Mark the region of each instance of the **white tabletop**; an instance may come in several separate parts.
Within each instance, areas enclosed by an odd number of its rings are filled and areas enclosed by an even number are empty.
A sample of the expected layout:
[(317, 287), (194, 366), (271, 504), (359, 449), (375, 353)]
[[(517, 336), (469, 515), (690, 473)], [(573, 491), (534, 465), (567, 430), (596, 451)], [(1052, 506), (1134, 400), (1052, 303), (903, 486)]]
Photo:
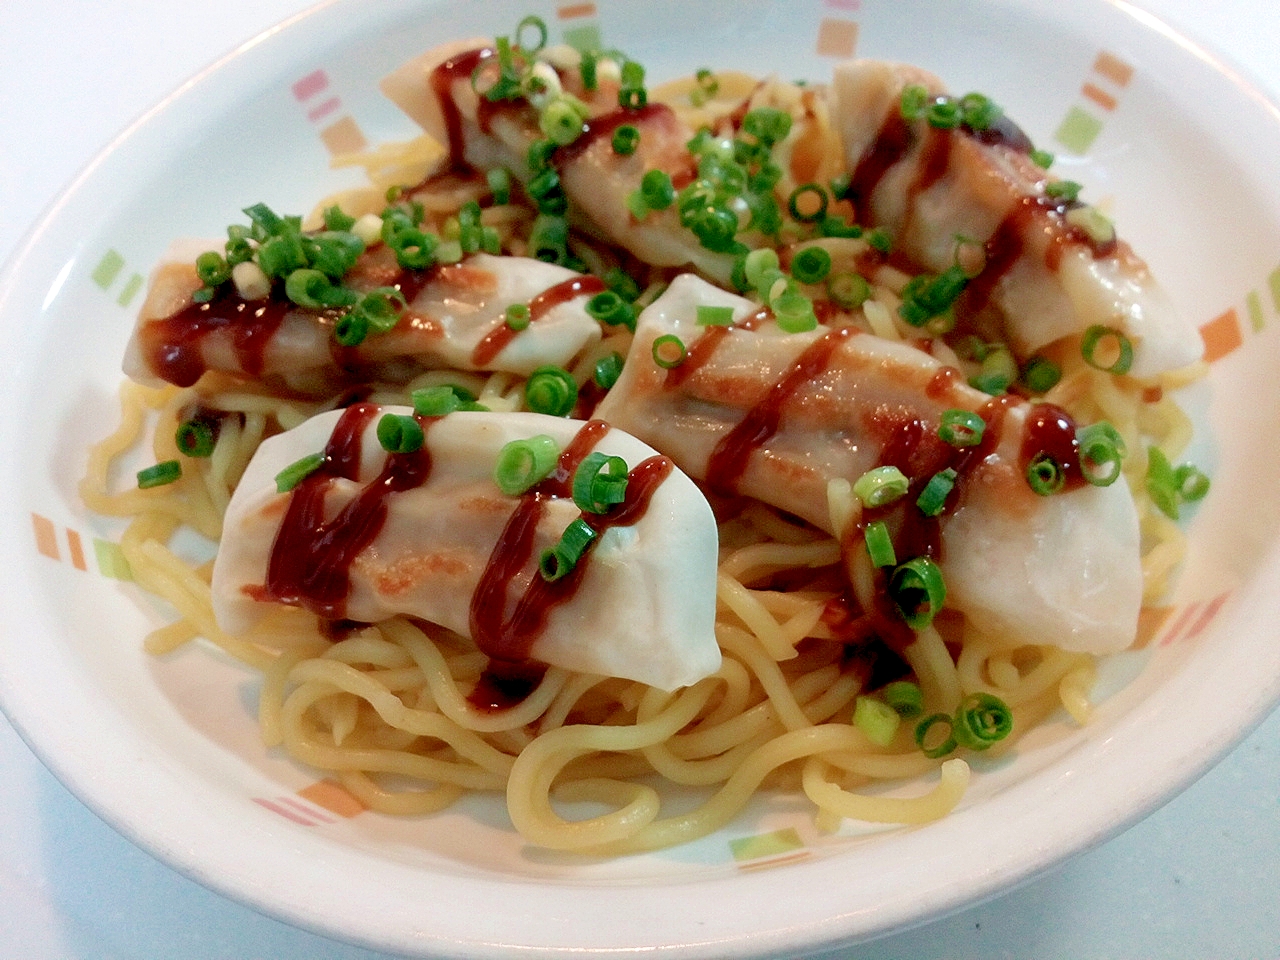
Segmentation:
[[(1063, 960), (1189, 958), (1272, 960), (1280, 956), (1280, 715), (1277, 711), (1200, 781), (1137, 826), (1024, 887), (930, 925), (837, 954), (843, 958)], [(376, 960), (384, 955), (300, 931), (205, 890), (138, 850), (95, 817), (55, 780), (0, 717), (0, 960), (250, 960)], [(305, 0), (0, 0), (0, 262), (9, 256), (55, 195), (123, 126), (199, 69), (262, 30), (309, 5)], [(1143, 0), (1143, 5), (1187, 35), (1250, 71), (1272, 94), (1280, 98), (1280, 7), (1272, 0)]]

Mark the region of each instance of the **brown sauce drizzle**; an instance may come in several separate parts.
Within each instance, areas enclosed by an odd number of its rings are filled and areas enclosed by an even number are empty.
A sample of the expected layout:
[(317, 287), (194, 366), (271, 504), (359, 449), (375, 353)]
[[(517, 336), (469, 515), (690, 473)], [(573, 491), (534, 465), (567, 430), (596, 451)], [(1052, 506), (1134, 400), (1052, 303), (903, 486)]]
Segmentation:
[[(597, 277), (589, 275), (573, 277), (544, 290), (529, 301), (529, 324), (535, 323), (556, 307), (583, 296), (593, 296), (608, 289), (606, 284)], [(476, 344), (471, 360), (474, 366), (481, 368), (487, 365), (516, 337), (518, 332), (512, 329), (503, 318)]]
[(650, 122), (657, 121), (676, 123), (674, 111), (667, 104), (652, 102), (638, 108), (621, 108), (586, 120), (583, 131), (573, 142), (558, 147), (551, 157), (551, 162), (558, 168), (569, 165), (590, 149), (593, 144), (603, 139), (611, 139), (614, 133), (620, 126), (631, 124), (639, 127)]
[(830, 329), (807, 347), (784, 375), (772, 385), (763, 399), (750, 409), (738, 424), (716, 444), (709, 459), (706, 470), (706, 482), (714, 492), (724, 495), (733, 493), (752, 453), (773, 436), (779, 428), (785, 404), (799, 389), (826, 369), (835, 351), (842, 343), (858, 333), (855, 327)]
[(476, 685), (466, 698), (471, 706), (483, 712), (494, 713), (510, 709), (525, 700), (538, 686), (545, 675), (546, 666), (533, 662), (516, 663), (501, 661), (491, 661), (483, 671)]
[[(426, 446), (412, 454), (389, 454), (381, 473), (365, 487), (331, 520), (325, 521), (324, 502), (334, 479), (357, 480), (362, 451), (362, 434), (381, 410), (376, 404), (359, 403), (345, 409), (325, 447), (322, 465), (295, 487), (271, 552), (263, 598), (306, 608), (328, 620), (344, 620), (350, 588), (350, 568), (359, 554), (376, 538), (386, 520), (388, 495), (420, 486), (430, 474), (431, 459)], [(425, 430), (433, 420), (419, 418)]]
[[(959, 305), (961, 315), (972, 316), (988, 304), (996, 286), (1024, 253), (1026, 237), (1037, 227), (1044, 227), (1049, 239), (1044, 261), (1048, 270), (1056, 272), (1068, 247), (1087, 247), (1095, 259), (1114, 254), (1118, 242), (1113, 238), (1101, 242), (1061, 218), (1076, 204), (1044, 196), (1030, 195), (1021, 197), (986, 242), (987, 266), (968, 286)], [(1019, 126), (1003, 115), (986, 130), (976, 131), (964, 126), (949, 131), (926, 126), (916, 177), (907, 189), (905, 219), (900, 232), (908, 232), (918, 196), (940, 181), (947, 173), (956, 136), (967, 136), (984, 144), (1003, 147), (1022, 153), (1030, 153), (1034, 145)], [(919, 139), (895, 102), (883, 120), (875, 140), (858, 161), (851, 177), (848, 196), (855, 208), (857, 221), (865, 225), (875, 224), (871, 203), (873, 193), (889, 171), (909, 154)]]
[(914, 142), (911, 129), (895, 103), (883, 121), (875, 140), (858, 161), (850, 180), (847, 197), (854, 204), (856, 221), (865, 225), (872, 223), (871, 198), (877, 186), (890, 169), (906, 156)]
[(708, 362), (715, 352), (721, 341), (733, 330), (753, 330), (773, 316), (772, 311), (765, 306), (753, 314), (744, 317), (731, 325), (708, 326), (688, 347), (685, 358), (680, 364), (667, 370), (664, 387), (670, 389), (679, 387), (694, 373)]
[(259, 376), (264, 368), (267, 347), (288, 312), (296, 307), (282, 297), (260, 301), (246, 301), (235, 292), (233, 286), (227, 285), (207, 303), (193, 303), (167, 318), (149, 321), (141, 326), (139, 333), (141, 351), (150, 370), (166, 381), (180, 387), (190, 387), (209, 369), (204, 356), (203, 346), (207, 338), (219, 333), (227, 335), (241, 371), (252, 376)]
[[(492, 552), (470, 605), (471, 633), (479, 649), (495, 661), (522, 662), (529, 660), (531, 645), (544, 628), (551, 610), (573, 598), (582, 583), (587, 566), (588, 551), (570, 573), (556, 581), (548, 581), (535, 572), (513, 606), (509, 601), (509, 584), (531, 562), (537, 562), (533, 554), (534, 535), (548, 500), (570, 495), (573, 474), (582, 460), (610, 429), (603, 421), (589, 421), (560, 455), (555, 472), (522, 496)], [(583, 513), (582, 517), (599, 535), (610, 528), (636, 524), (645, 514), (657, 488), (673, 470), (673, 462), (661, 455), (646, 459), (629, 471), (625, 501), (606, 514)]]
[[(495, 51), (489, 47), (463, 53), (447, 60), (435, 67), (430, 78), (431, 89), (436, 97), (444, 118), (451, 169), (458, 172), (471, 170), (465, 159), (465, 147), (461, 113), (452, 95), (453, 84), (461, 79), (469, 82), (477, 67), (494, 56)], [(481, 96), (482, 103), (488, 102)]]
[(1026, 418), (1026, 430), (1020, 454), (1020, 465), (1024, 473), (1034, 458), (1042, 454), (1047, 454), (1062, 468), (1064, 479), (1063, 491), (1077, 489), (1087, 484), (1079, 459), (1079, 446), (1076, 437), (1077, 425), (1066, 411), (1052, 404), (1044, 403), (1033, 406)]

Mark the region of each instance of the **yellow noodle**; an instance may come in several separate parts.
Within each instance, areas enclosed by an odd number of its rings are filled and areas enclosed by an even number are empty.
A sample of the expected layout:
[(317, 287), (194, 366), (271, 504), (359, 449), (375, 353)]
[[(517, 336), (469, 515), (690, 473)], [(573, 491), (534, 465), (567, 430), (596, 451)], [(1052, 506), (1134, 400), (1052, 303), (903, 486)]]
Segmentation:
[(803, 787), (807, 796), (820, 808), (843, 817), (882, 823), (920, 824), (939, 819), (952, 811), (962, 798), (970, 778), (970, 768), (963, 759), (954, 758), (942, 762), (939, 782), (933, 790), (923, 796), (904, 798), (850, 793), (823, 778), (823, 764), (814, 758), (805, 763), (803, 775)]

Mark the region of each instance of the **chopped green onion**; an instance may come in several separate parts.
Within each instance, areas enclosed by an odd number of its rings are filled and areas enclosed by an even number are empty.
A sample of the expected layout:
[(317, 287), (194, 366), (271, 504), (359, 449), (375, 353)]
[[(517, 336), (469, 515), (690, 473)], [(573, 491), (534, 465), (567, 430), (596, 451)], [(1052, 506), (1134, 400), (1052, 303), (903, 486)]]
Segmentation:
[(340, 281), (354, 266), (365, 249), (365, 242), (353, 233), (342, 231), (326, 231), (306, 236), (303, 240), (303, 247), (310, 266), (321, 271), (331, 280), (335, 282)]
[(960, 98), (959, 105), (963, 124), (976, 132), (982, 132), (988, 130), (1001, 118), (1003, 111), (988, 97), (980, 93), (972, 92)]
[(887, 747), (892, 742), (900, 724), (900, 716), (892, 707), (880, 700), (867, 696), (858, 696), (855, 702), (853, 723), (871, 742), (881, 747)]
[(622, 86), (619, 91), (618, 100), (620, 108), (631, 110), (639, 110), (647, 106), (647, 90), (642, 87), (636, 87)]
[(461, 407), (463, 401), (450, 385), (439, 385), (412, 391), (411, 396), (411, 401), (415, 414), (424, 417), (435, 417), (444, 416), (457, 410)]
[(562, 146), (572, 143), (580, 137), (584, 130), (584, 115), (568, 96), (560, 96), (550, 101), (539, 115), (539, 128), (543, 134), (558, 145)]
[(905, 87), (900, 95), (899, 110), (903, 119), (909, 122), (923, 119), (928, 109), (929, 99), (929, 91), (923, 85), (913, 84)]
[(939, 471), (932, 476), (917, 499), (916, 504), (922, 513), (931, 517), (939, 515), (945, 507), (946, 501), (954, 487), (957, 476), (956, 469), (946, 468)]
[(593, 377), (594, 382), (602, 389), (607, 390), (612, 388), (621, 374), (624, 364), (623, 356), (615, 350), (609, 354), (597, 360), (594, 366)]
[(1081, 348), (1082, 355), (1087, 364), (1097, 369), (1120, 375), (1127, 373), (1132, 366), (1133, 358), (1133, 347), (1129, 339), (1118, 329), (1099, 324), (1090, 326), (1085, 332)]
[(767, 107), (759, 107), (749, 111), (744, 117), (741, 128), (744, 132), (754, 136), (760, 143), (771, 146), (786, 138), (792, 126), (792, 116), (783, 110)]
[(734, 322), (734, 307), (728, 306), (698, 305), (696, 312), (696, 324), (702, 326), (732, 326)]
[(516, 496), (522, 494), (549, 475), (557, 465), (560, 449), (554, 439), (546, 435), (536, 435), (528, 438), (510, 441), (503, 446), (496, 461), (493, 477), (496, 484), (503, 493), (509, 496)]
[(1061, 200), (1068, 203), (1072, 203), (1076, 201), (1082, 188), (1081, 184), (1068, 180), (1052, 181), (1045, 184), (1044, 191), (1045, 195), (1051, 198)]
[(384, 228), (384, 240), (395, 253), (398, 264), (404, 269), (425, 269), (432, 265), (434, 255), (438, 246), (438, 240), (433, 234), (425, 232), (415, 227), (407, 227), (389, 231)]
[(345, 213), (336, 203), (323, 211), (323, 218), (326, 230), (331, 231), (350, 231), (356, 222), (356, 218)]
[(766, 247), (753, 250), (747, 254), (744, 260), (744, 269), (745, 277), (749, 284), (764, 295), (768, 292), (762, 288), (765, 278), (780, 268), (780, 261), (775, 250)]
[(958, 448), (974, 446), (980, 443), (985, 432), (986, 424), (982, 417), (974, 412), (958, 409), (950, 409), (942, 413), (938, 430), (939, 437), (951, 446)]
[(288, 492), (321, 467), (325, 461), (325, 455), (321, 453), (315, 453), (304, 457), (287, 466), (276, 475), (275, 480), (278, 494)]
[(875, 228), (865, 235), (868, 245), (877, 251), (886, 255), (891, 252), (892, 244), (892, 240), (888, 232), (882, 228)]
[(1208, 494), (1211, 483), (1209, 477), (1193, 465), (1188, 463), (1179, 465), (1174, 472), (1175, 487), (1181, 500), (1185, 502), (1195, 502), (1201, 500)]
[(993, 396), (1004, 393), (1015, 380), (1018, 372), (1016, 362), (1008, 348), (1001, 345), (985, 348), (985, 353), (981, 358), (979, 371), (969, 379), (970, 385)]
[(1050, 152), (1038, 149), (1033, 149), (1029, 154), (1029, 159), (1037, 166), (1046, 170), (1050, 168), (1054, 161), (1054, 155)]
[(526, 151), (526, 161), (529, 172), (533, 174), (537, 174), (548, 168), (550, 164), (550, 160), (557, 147), (556, 143), (549, 139), (542, 139), (532, 143)]
[(818, 324), (811, 300), (800, 292), (788, 286), (780, 295), (771, 299), (770, 305), (775, 315), (775, 319), (780, 329), (788, 333), (799, 333), (815, 329)]
[(1145, 483), (1147, 491), (1156, 507), (1171, 519), (1178, 520), (1181, 503), (1194, 502), (1204, 498), (1210, 490), (1210, 479), (1194, 465), (1187, 463), (1174, 467), (1160, 448), (1153, 446), (1148, 449), (1148, 467)]
[(975, 692), (966, 697), (957, 709), (952, 727), (952, 733), (958, 744), (973, 750), (984, 750), (1008, 736), (1013, 726), (1012, 712), (1007, 704), (999, 698), (984, 692)]
[(890, 706), (904, 719), (909, 719), (919, 716), (923, 711), (923, 695), (919, 685), (910, 681), (903, 680), (889, 683), (883, 688), (882, 695), (886, 703)]
[[(918, 746), (926, 758), (935, 759), (951, 754), (957, 747), (958, 743), (954, 735), (954, 721), (950, 715), (943, 713), (935, 713), (921, 720), (915, 728), (915, 739)], [(945, 723), (947, 731), (945, 739), (930, 742), (930, 734), (935, 727)]]
[(805, 248), (797, 253), (792, 259), (791, 268), (792, 275), (799, 283), (812, 284), (818, 283), (827, 278), (831, 268), (831, 257), (828, 251), (822, 247), (814, 246)]
[(819, 225), (819, 233), (825, 237), (850, 238), (858, 238), (862, 236), (863, 230), (861, 226), (847, 221), (840, 217), (828, 215), (822, 219)]
[(1101, 421), (1076, 430), (1078, 457), (1085, 479), (1094, 486), (1108, 486), (1121, 476), (1122, 461), (1126, 451), (1124, 442), (1118, 430), (1109, 422)]
[(1179, 510), (1179, 502), (1174, 470), (1167, 457), (1159, 447), (1153, 446), (1148, 449), (1148, 467), (1145, 482), (1145, 487), (1155, 506), (1171, 519), (1178, 520)]
[(178, 460), (166, 460), (141, 470), (137, 472), (137, 485), (139, 489), (146, 489), (166, 485), (177, 481), (182, 475), (182, 469)]
[(1026, 472), (1027, 483), (1034, 492), (1042, 496), (1048, 496), (1059, 492), (1064, 486), (1066, 477), (1063, 466), (1047, 453), (1042, 452), (1035, 455), (1028, 465)]
[(575, 503), (583, 512), (602, 514), (624, 501), (628, 482), (628, 469), (625, 461), (622, 457), (608, 455), (597, 451), (585, 457), (575, 472), (572, 487), (572, 496)]
[(328, 276), (319, 270), (306, 268), (293, 270), (286, 279), (285, 290), (287, 297), (299, 306), (309, 309), (324, 309), (353, 305), (359, 296), (349, 288), (334, 285)]
[(558, 580), (572, 572), (598, 533), (579, 516), (567, 526), (556, 546), (544, 552), (540, 560), (540, 574), (547, 581)]
[(306, 267), (307, 261), (305, 252), (300, 236), (292, 234), (271, 236), (258, 247), (258, 262), (264, 273), (270, 278), (285, 277), (295, 270)]
[(873, 468), (860, 476), (853, 486), (853, 493), (868, 507), (878, 507), (887, 505), (906, 495), (909, 489), (909, 480), (898, 467), (889, 465)]
[(493, 197), (494, 205), (504, 205), (510, 203), (511, 176), (507, 168), (497, 167), (486, 172), (486, 180)]
[(655, 364), (664, 369), (671, 369), (683, 363), (687, 355), (687, 350), (682, 340), (674, 334), (667, 334), (656, 338), (652, 345), (652, 357)]
[(378, 422), (376, 433), (380, 444), (387, 452), (395, 454), (404, 454), (416, 452), (423, 446), (425, 435), (421, 425), (414, 416), (387, 413), (383, 415)]
[(584, 90), (593, 92), (598, 89), (598, 75), (597, 70), (599, 58), (595, 52), (583, 50), (581, 54), (581, 59), (579, 70)]
[(949, 98), (939, 97), (929, 104), (925, 116), (930, 126), (940, 129), (952, 129), (960, 125), (962, 118), (961, 108), (957, 102)]
[(675, 199), (676, 193), (669, 174), (659, 169), (653, 169), (646, 172), (642, 178), (640, 190), (649, 209), (654, 210), (664, 210), (671, 206)]
[(627, 156), (633, 154), (639, 145), (640, 137), (640, 131), (636, 126), (629, 124), (623, 124), (614, 131), (611, 143), (613, 152), (618, 155)]
[(1034, 393), (1042, 394), (1053, 388), (1061, 379), (1061, 370), (1057, 365), (1043, 356), (1033, 356), (1025, 364), (1022, 371), (1022, 381), (1028, 389)]
[(556, 215), (563, 214), (567, 208), (567, 201), (557, 171), (551, 167), (546, 167), (529, 181), (526, 188), (530, 196), (534, 201), (540, 213)]
[(896, 566), (897, 560), (893, 544), (886, 523), (882, 521), (874, 521), (866, 525), (864, 536), (865, 547), (874, 567), (889, 567)]
[(572, 411), (577, 400), (578, 390), (576, 382), (568, 371), (558, 366), (544, 366), (533, 371), (525, 385), (525, 403), (531, 411), (556, 416), (568, 416)]
[(196, 417), (185, 421), (178, 426), (175, 433), (175, 444), (180, 452), (189, 457), (205, 458), (212, 454), (216, 444), (215, 425), (205, 418)]
[(567, 224), (563, 217), (541, 213), (534, 221), (530, 234), (528, 247), (530, 253), (534, 258), (546, 262), (563, 264), (568, 256), (567, 244), (568, 238)]
[(356, 347), (368, 336), (369, 326), (367, 318), (361, 313), (357, 311), (351, 311), (338, 318), (335, 322), (333, 330), (334, 339), (340, 345), (346, 347)]
[(827, 286), (829, 295), (834, 302), (843, 309), (857, 309), (871, 297), (871, 287), (867, 280), (858, 274), (850, 272), (843, 272), (829, 277)]
[[(797, 187), (790, 195), (787, 202), (788, 209), (794, 219), (800, 222), (807, 223), (820, 222), (826, 216), (829, 202), (827, 193), (820, 185), (810, 182)], [(808, 203), (806, 197), (814, 197), (816, 205), (812, 210), (803, 211), (800, 206)]]
[(599, 321), (611, 326), (622, 325), (634, 330), (636, 318), (636, 311), (634, 305), (628, 302), (617, 293), (611, 290), (605, 290), (591, 297), (588, 301), (585, 308), (588, 315)]
[(397, 325), (407, 305), (403, 293), (394, 287), (380, 287), (369, 291), (361, 297), (353, 310), (362, 316), (366, 324), (368, 332), (377, 333), (386, 333)]
[(969, 279), (964, 269), (957, 265), (953, 265), (938, 275), (921, 274), (911, 279), (903, 290), (902, 303), (898, 311), (900, 317), (910, 325), (920, 327), (949, 310), (963, 291)]
[(531, 313), (528, 304), (521, 303), (508, 305), (504, 313), (504, 321), (507, 327), (516, 332), (522, 331), (530, 325), (531, 319)]
[(218, 253), (213, 251), (209, 251), (200, 254), (196, 260), (196, 272), (203, 285), (210, 287), (217, 287), (231, 278), (231, 269), (226, 259)]
[(938, 565), (926, 557), (917, 557), (898, 566), (893, 572), (889, 581), (889, 593), (904, 620), (915, 630), (929, 625), (944, 605), (946, 594), (945, 583)]
[(637, 283), (630, 275), (620, 268), (616, 267), (610, 269), (604, 274), (603, 279), (609, 289), (616, 293), (625, 300), (631, 303), (637, 300), (641, 292)]
[[(541, 18), (534, 15), (530, 15), (523, 18), (518, 24), (515, 31), (516, 42), (521, 51), (529, 55), (534, 54), (543, 49), (547, 43), (548, 35), (547, 25)], [(527, 27), (537, 32), (537, 40), (536, 44), (525, 43), (523, 35)]]

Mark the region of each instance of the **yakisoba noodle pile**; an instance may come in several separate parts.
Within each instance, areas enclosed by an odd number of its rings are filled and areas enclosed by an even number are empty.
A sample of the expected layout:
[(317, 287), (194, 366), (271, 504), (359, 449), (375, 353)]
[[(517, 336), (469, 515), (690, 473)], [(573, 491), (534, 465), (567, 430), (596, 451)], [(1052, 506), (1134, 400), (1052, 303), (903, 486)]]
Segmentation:
[[(962, 798), (977, 750), (996, 756), (1057, 710), (1086, 723), (1098, 656), (995, 634), (946, 602), (910, 627), (885, 596), (893, 567), (879, 567), (863, 542), (878, 515), (849, 475), (826, 483), (825, 517), (804, 519), (752, 496), (729, 496), (701, 477), (717, 514), (719, 547), (714, 633), (723, 658), (714, 674), (674, 690), (539, 663), (495, 665), (466, 635), (405, 615), (367, 623), (322, 617), (301, 605), (277, 603), (247, 633), (226, 633), (213, 613), (212, 562), (192, 564), (171, 543), (184, 528), (217, 543), (236, 487), (263, 440), (304, 425), (315, 415), (356, 403), (413, 407), (415, 395), (441, 387), (491, 412), (528, 410), (527, 375), (417, 363), (360, 362), (361, 344), (335, 349), (334, 369), (257, 375), (244, 364), (203, 363), (191, 383), (158, 385), (155, 366), (121, 386), (122, 425), (93, 450), (81, 493), (92, 511), (131, 519), (121, 545), (137, 583), (172, 605), (178, 616), (146, 638), (147, 650), (162, 656), (201, 636), (262, 673), (259, 713), (264, 743), (335, 777), (370, 809), (403, 816), (432, 813), (477, 790), (504, 796), (513, 825), (532, 845), (613, 855), (673, 846), (726, 826), (759, 789), (805, 792), (825, 830), (853, 820), (915, 825), (946, 815)], [(1140, 525), (1142, 599), (1159, 597), (1184, 551), (1176, 504), (1204, 493), (1197, 471), (1170, 466), (1190, 439), (1190, 423), (1167, 393), (1198, 374), (1196, 365), (1134, 377), (1082, 329), (1029, 351), (1012, 315), (995, 303), (1029, 253), (1009, 246), (1025, 214), (1058, 223), (1060, 245), (1149, 278), (1116, 245), (1108, 220), (1046, 174), (1032, 175), (1028, 196), (984, 235), (951, 237), (952, 271), (929, 263), (919, 241), (932, 227), (879, 197), (902, 166), (973, 162), (957, 155), (975, 149), (1016, 184), (1041, 157), (985, 98), (941, 96), (911, 68), (886, 68), (838, 70), (833, 91), (707, 71), (652, 91), (625, 57), (543, 47), (537, 23), (525, 23), (518, 43), (456, 45), (409, 74), (440, 101), (414, 113), (432, 136), (343, 159), (367, 169), (371, 185), (322, 203), (306, 226), (359, 232), (380, 216), (361, 253), (365, 266), (405, 219), (434, 240), (434, 265), (490, 254), (553, 259), (604, 281), (632, 306), (629, 319), (600, 320), (600, 333), (565, 364), (580, 392), (572, 416), (585, 421), (607, 390), (609, 358), (663, 368), (698, 352), (694, 338), (669, 356), (635, 332), (678, 275), (691, 272), (751, 300), (760, 317), (719, 334), (728, 341), (785, 319), (785, 336), (852, 326), (866, 339), (914, 346), (989, 393), (1058, 406), (1077, 424), (1109, 423)], [(254, 298), (207, 259), (198, 280), (190, 264), (166, 311), (160, 274), (148, 302), (161, 321), (203, 298)], [(617, 172), (635, 152), (612, 145), (590, 195), (575, 187), (584, 139), (627, 126), (638, 135), (642, 164)], [(181, 465), (172, 483), (120, 490), (117, 462), (146, 445), (145, 460)], [(259, 264), (270, 230), (242, 228), (218, 254)], [(549, 152), (525, 165), (500, 159), (520, 129)], [(662, 806), (669, 784), (700, 789), (703, 802), (674, 815)], [(717, 195), (736, 164), (767, 176), (728, 200)], [(963, 183), (938, 186), (939, 173), (904, 175), (909, 199), (933, 189), (963, 193)], [(825, 278), (797, 277), (805, 248), (828, 254)], [(881, 109), (855, 157), (850, 113)], [(672, 128), (679, 133), (676, 165), (662, 177), (639, 181), (670, 148)], [(351, 304), (308, 306), (327, 334)], [(738, 232), (716, 238), (707, 226), (719, 208), (733, 211)], [(676, 216), (702, 182), (707, 221)], [(1102, 339), (1121, 354), (1147, 342), (1109, 327)], [(211, 427), (210, 453), (192, 456), (190, 423)], [(611, 190), (629, 214), (613, 225), (598, 211)], [(387, 88), (398, 101), (421, 94), (402, 70)], [(976, 706), (973, 736), (959, 735), (961, 705)], [(670, 243), (652, 261), (653, 236), (632, 235), (639, 224)], [(887, 82), (891, 109), (876, 108), (876, 83)], [(283, 275), (261, 302), (283, 301)], [(487, 137), (491, 165), (476, 160)], [(950, 295), (929, 283), (956, 280)], [(519, 328), (520, 310), (499, 321)]]

